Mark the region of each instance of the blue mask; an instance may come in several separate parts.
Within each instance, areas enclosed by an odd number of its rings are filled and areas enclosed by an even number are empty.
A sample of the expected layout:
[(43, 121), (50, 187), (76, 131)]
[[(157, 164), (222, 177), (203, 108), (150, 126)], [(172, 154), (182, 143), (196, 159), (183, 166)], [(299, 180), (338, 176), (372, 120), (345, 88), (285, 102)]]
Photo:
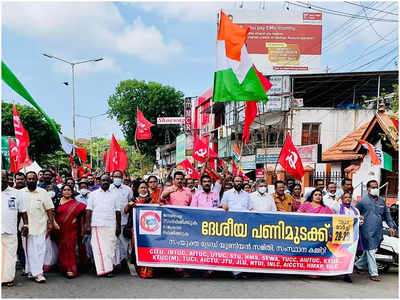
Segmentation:
[(122, 179), (120, 178), (114, 178), (113, 181), (114, 185), (119, 186), (121, 186), (122, 183)]

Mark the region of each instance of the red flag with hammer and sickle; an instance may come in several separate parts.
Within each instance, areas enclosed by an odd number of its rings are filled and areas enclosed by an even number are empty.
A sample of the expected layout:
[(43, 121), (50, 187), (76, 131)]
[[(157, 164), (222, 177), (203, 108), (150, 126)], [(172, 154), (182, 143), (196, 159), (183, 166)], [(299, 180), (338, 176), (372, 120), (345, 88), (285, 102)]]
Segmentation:
[(114, 136), (113, 134), (112, 137), (112, 141), (111, 139), (110, 149), (107, 154), (106, 157), (106, 172), (112, 172), (116, 170), (120, 170), (120, 171), (124, 172), (127, 167), (128, 158), (126, 153), (124, 149), (121, 148)]
[(151, 139), (152, 137), (151, 131), (150, 128), (155, 125), (153, 124), (146, 119), (141, 111), (137, 107), (137, 120), (136, 135), (136, 139), (139, 140)]
[(30, 141), (28, 133), (23, 126), (20, 117), (19, 113), (15, 105), (13, 104), (12, 108), (13, 114), (13, 120), (16, 142), (16, 144), (18, 149), (18, 153), (16, 162), (17, 162), (16, 168), (19, 169), (23, 168), (24, 166), (26, 167), (32, 164), (32, 162), (29, 157), (28, 152), (28, 147), (30, 143)]
[(182, 161), (178, 164), (181, 165), (184, 169), (185, 167), (186, 174), (191, 178), (196, 179), (200, 179), (200, 175), (195, 169), (188, 159), (186, 159)]
[(218, 154), (213, 151), (213, 150), (209, 148), (209, 146), (202, 142), (200, 139), (196, 138), (195, 139), (192, 157), (198, 161), (202, 163), (204, 163), (207, 159), (209, 156), (212, 160), (214, 157), (214, 159), (218, 157)]
[(304, 172), (303, 165), (301, 159), (297, 150), (293, 144), (290, 134), (288, 132), (285, 142), (278, 160), (278, 163), (291, 175), (295, 178), (299, 180), (304, 176)]

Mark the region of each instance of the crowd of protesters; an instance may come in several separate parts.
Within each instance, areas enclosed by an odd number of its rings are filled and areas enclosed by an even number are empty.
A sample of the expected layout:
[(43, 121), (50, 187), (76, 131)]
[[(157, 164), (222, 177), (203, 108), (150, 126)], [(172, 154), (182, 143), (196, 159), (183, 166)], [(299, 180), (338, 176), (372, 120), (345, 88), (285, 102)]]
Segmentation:
[[(351, 179), (344, 179), (339, 190), (334, 182), (330, 182), (325, 186), (324, 180), (316, 180), (314, 189), (303, 196), (303, 187), (293, 179), (285, 181), (275, 180), (273, 192), (268, 191), (268, 183), (262, 179), (255, 182), (251, 180), (245, 182), (241, 176), (232, 176), (226, 169), (220, 173), (210, 168), (207, 161), (201, 168), (199, 181), (187, 177), (183, 171), (177, 170), (171, 171), (165, 181), (153, 175), (148, 175), (143, 178), (133, 178), (118, 170), (98, 176), (90, 175), (82, 178), (77, 182), (66, 174), (61, 176), (62, 183), (57, 183), (56, 176), (52, 170), (42, 170), (38, 174), (34, 172), (18, 173), (11, 176), (6, 171), (2, 170), (2, 247), (5, 254), (2, 261), (2, 285), (13, 286), (17, 264), (22, 270), (22, 275), (39, 283), (47, 282), (44, 273), (58, 269), (66, 278), (76, 278), (80, 272), (95, 272), (97, 276), (112, 277), (121, 272), (137, 274), (142, 278), (153, 278), (158, 273), (152, 267), (134, 266), (135, 262), (133, 231), (133, 210), (137, 204), (151, 204), (195, 207), (231, 211), (278, 212), (292, 212), (322, 214), (340, 214), (359, 217), (361, 223), (359, 244), (362, 255), (355, 265), (356, 272), (368, 272), (371, 280), (380, 281), (375, 258), (375, 253), (382, 239), (382, 221), (389, 225), (391, 234), (395, 234), (394, 225), (384, 199), (379, 197), (378, 182), (374, 180), (369, 181), (367, 185), (368, 193), (354, 206)], [(190, 270), (174, 269), (175, 274), (180, 277), (190, 277)], [(245, 273), (232, 272), (234, 278), (245, 278)], [(352, 282), (351, 273), (344, 276), (346, 282)], [(213, 276), (213, 271), (205, 271), (203, 277)]]

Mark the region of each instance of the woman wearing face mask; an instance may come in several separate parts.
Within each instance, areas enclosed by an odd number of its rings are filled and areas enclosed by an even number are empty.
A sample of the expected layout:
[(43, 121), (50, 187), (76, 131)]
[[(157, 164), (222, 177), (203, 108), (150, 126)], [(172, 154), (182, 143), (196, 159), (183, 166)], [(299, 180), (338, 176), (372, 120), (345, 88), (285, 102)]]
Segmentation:
[(84, 223), (85, 225), (84, 213), (86, 205), (78, 201), (73, 198), (73, 191), (70, 186), (64, 185), (61, 190), (62, 196), (59, 206), (56, 211), (56, 220), (60, 227), (59, 231), (56, 238), (59, 252), (59, 259), (62, 272), (64, 272), (67, 278), (73, 278), (78, 275), (77, 271), (75, 245), (76, 246), (78, 234), (82, 237), (84, 233)]
[[(132, 228), (132, 237), (134, 233), (133, 230), (133, 208), (135, 208), (137, 204), (147, 204), (156, 203), (150, 196), (148, 186), (146, 182), (141, 182), (138, 187), (138, 195), (135, 199), (135, 202), (131, 201), (125, 206), (124, 210), (126, 214), (129, 213), (128, 222), (127, 227)], [(154, 268), (140, 266), (136, 266), (137, 274), (142, 278), (152, 278), (154, 274)], [(131, 263), (135, 263), (136, 259), (134, 257), (134, 251), (132, 251)], [(134, 238), (132, 238), (132, 244), (132, 249), (134, 249)]]

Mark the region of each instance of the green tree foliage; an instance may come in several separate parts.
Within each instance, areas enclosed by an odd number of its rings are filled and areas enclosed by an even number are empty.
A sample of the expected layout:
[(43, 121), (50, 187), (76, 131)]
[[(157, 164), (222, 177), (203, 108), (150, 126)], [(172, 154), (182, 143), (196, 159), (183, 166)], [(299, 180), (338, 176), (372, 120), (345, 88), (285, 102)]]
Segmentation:
[[(135, 137), (137, 106), (141, 110), (146, 118), (155, 125), (158, 117), (174, 117), (183, 116), (183, 112), (184, 94), (169, 86), (164, 86), (155, 82), (146, 82), (133, 79), (131, 80), (121, 81), (116, 88), (115, 92), (108, 100), (110, 117), (116, 118), (121, 127), (126, 139), (130, 145), (135, 144)], [(138, 141), (140, 152), (146, 154), (154, 159), (155, 155), (155, 150), (158, 145), (164, 144), (166, 134), (172, 133), (171, 141), (173, 141), (179, 129), (177, 126), (171, 129), (164, 126), (153, 126), (151, 129), (153, 139), (150, 140)]]
[[(28, 151), (30, 158), (37, 161), (39, 165), (48, 165), (46, 160), (48, 159), (47, 154), (53, 154), (57, 151), (62, 149), (58, 138), (51, 129), (48, 123), (36, 109), (30, 106), (15, 104), (20, 115), (21, 121), (24, 127), (28, 132), (30, 139), (30, 144)], [(3, 136), (14, 136), (14, 130), (12, 110), (12, 104), (2, 101), (2, 122), (1, 124)], [(56, 123), (57, 128), (59, 129), (60, 125)]]

